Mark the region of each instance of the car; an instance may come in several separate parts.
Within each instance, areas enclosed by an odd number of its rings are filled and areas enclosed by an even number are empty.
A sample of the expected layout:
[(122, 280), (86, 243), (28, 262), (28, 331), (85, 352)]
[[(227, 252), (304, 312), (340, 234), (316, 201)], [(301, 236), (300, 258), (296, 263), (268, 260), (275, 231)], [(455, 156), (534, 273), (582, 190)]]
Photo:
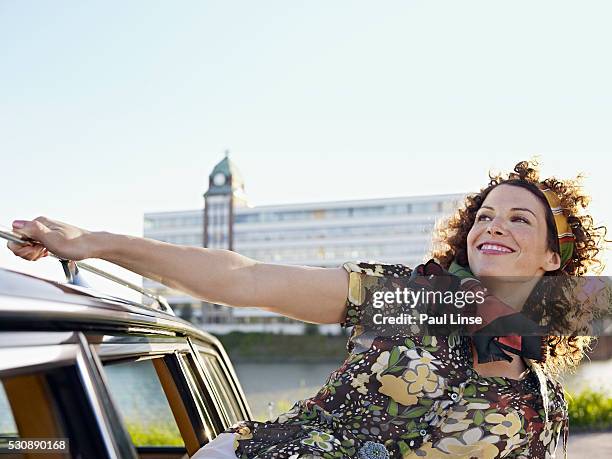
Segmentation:
[[(1, 457), (30, 458), (32, 453), (44, 452), (46, 458), (119, 459), (127, 458), (168, 459), (189, 457), (230, 426), (244, 419), (252, 419), (251, 410), (228, 355), (218, 339), (174, 315), (164, 299), (80, 262), (60, 260), (66, 274), (67, 282), (57, 282), (10, 270), (0, 268), (0, 453), (8, 453)], [(85, 285), (79, 267), (91, 270), (138, 290), (155, 301), (150, 305), (99, 293)]]

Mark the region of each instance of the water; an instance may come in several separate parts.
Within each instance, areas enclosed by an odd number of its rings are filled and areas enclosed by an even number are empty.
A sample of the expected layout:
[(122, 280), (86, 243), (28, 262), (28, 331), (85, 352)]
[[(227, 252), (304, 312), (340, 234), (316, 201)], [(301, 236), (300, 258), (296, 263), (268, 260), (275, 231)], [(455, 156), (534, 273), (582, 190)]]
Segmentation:
[[(263, 364), (247, 363), (235, 363), (234, 367), (248, 400), (254, 418), (260, 420), (269, 419), (289, 409), (296, 401), (311, 397), (325, 384), (330, 373), (341, 365), (342, 361), (316, 364), (276, 363)], [(575, 374), (564, 375), (561, 380), (566, 391), (572, 393), (578, 393), (585, 389), (590, 389), (609, 394), (612, 398), (612, 359), (601, 361), (584, 361)]]
[[(253, 415), (256, 419), (264, 420), (277, 415), (289, 409), (294, 402), (314, 395), (325, 383), (330, 372), (336, 369), (341, 363), (313, 364), (236, 364), (235, 369), (251, 407)], [(606, 361), (584, 362), (575, 375), (566, 375), (562, 380), (565, 390), (572, 393), (577, 393), (588, 388), (598, 391), (605, 392), (612, 396), (612, 359)]]
[(126, 421), (139, 425), (146, 425), (150, 423), (157, 423), (163, 425), (175, 425), (173, 415), (151, 360), (132, 362), (105, 366), (105, 371), (110, 393)]
[[(255, 418), (262, 420), (271, 418), (289, 409), (294, 402), (314, 395), (325, 383), (330, 373), (338, 367), (341, 362), (314, 364), (249, 364), (236, 364), (235, 369), (248, 400)], [(107, 375), (110, 381), (112, 393), (124, 416), (129, 419), (141, 419), (144, 414), (154, 415), (155, 420), (166, 420), (173, 423), (171, 413), (150, 362), (138, 362), (129, 372), (125, 366), (107, 367)], [(566, 376), (564, 382), (565, 389), (574, 393), (587, 388), (606, 392), (612, 396), (612, 360), (589, 362), (582, 364), (576, 375)], [(6, 396), (0, 384), (0, 433), (14, 431), (15, 427)]]
[(341, 362), (332, 362), (316, 364), (297, 364), (293, 363), (277, 364), (236, 364), (235, 369), (243, 389), (247, 397), (254, 418), (261, 420), (268, 419), (288, 410), (295, 401), (311, 397), (325, 384), (331, 372), (339, 367)]

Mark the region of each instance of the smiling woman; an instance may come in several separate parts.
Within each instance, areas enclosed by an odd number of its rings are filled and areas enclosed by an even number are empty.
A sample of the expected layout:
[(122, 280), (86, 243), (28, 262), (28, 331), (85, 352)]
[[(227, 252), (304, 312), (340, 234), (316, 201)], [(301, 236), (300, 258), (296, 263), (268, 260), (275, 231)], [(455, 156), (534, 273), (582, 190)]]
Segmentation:
[[(598, 266), (597, 256), (604, 243), (605, 228), (594, 228), (591, 217), (582, 213), (589, 201), (575, 181), (540, 180), (534, 164), (521, 162), (508, 177), (496, 176), (478, 193), (468, 196), (464, 206), (437, 231), (433, 259), (412, 269), (402, 264), (350, 261), (335, 269), (261, 263), (230, 251), (178, 246), (146, 239), (101, 232), (95, 233), (43, 217), (31, 221), (14, 222), (14, 229), (33, 240), (27, 245), (12, 243), (8, 246), (18, 255), (32, 261), (47, 255), (46, 250), (68, 259), (103, 258), (206, 301), (235, 307), (254, 306), (307, 322), (336, 323), (353, 329), (347, 344), (348, 356), (313, 397), (297, 401), (289, 411), (264, 423), (247, 419), (236, 422), (194, 455), (198, 458), (294, 459), (318, 457), (327, 458), (392, 459), (496, 457), (537, 458), (553, 457), (562, 431), (568, 433), (567, 404), (555, 373), (579, 363), (588, 340), (583, 329), (572, 328), (587, 311), (579, 298), (566, 298), (560, 289), (545, 291), (544, 299), (530, 293), (542, 280), (581, 276)], [(377, 308), (376, 301), (404, 287), (479, 295), (484, 299), (476, 313), (484, 320), (479, 324), (466, 323), (464, 333), (422, 333), (403, 323), (394, 334), (378, 333), (369, 321), (367, 312)], [(566, 333), (555, 336), (510, 332), (496, 326), (522, 324), (539, 331), (541, 318), (549, 318)], [(464, 295), (458, 295), (450, 308), (464, 308), (456, 300)]]
[(588, 203), (576, 181), (540, 180), (534, 163), (520, 162), (508, 177), (492, 177), (488, 186), (466, 200), (466, 204), (438, 230), (434, 260), (415, 268), (377, 263), (345, 263), (350, 279), (345, 326), (355, 325), (348, 346), (351, 354), (340, 368), (331, 375), (325, 387), (311, 399), (297, 402), (291, 411), (268, 423), (244, 422), (229, 430), (236, 434), (235, 449), (241, 457), (258, 458), (287, 457), (291, 459), (309, 457), (304, 445), (316, 433), (316, 449), (324, 457), (394, 458), (415, 459), (422, 457), (442, 458), (553, 457), (562, 431), (567, 442), (568, 417), (563, 388), (554, 376), (562, 369), (576, 365), (583, 356), (589, 337), (568, 337), (568, 317), (580, 316), (580, 302), (550, 293), (538, 316), (551, 316), (565, 331), (564, 336), (502, 336), (489, 339), (476, 336), (420, 336), (408, 333), (397, 337), (379, 337), (368, 328), (365, 311), (408, 279), (437, 273), (436, 265), (465, 280), (475, 278), (491, 292), (486, 308), (498, 312), (490, 321), (519, 316), (535, 287), (545, 276), (576, 276), (598, 267), (597, 255), (604, 242), (605, 228), (594, 228), (591, 217), (582, 212)]
[[(605, 267), (598, 256), (604, 251), (606, 231), (604, 226), (595, 227), (592, 216), (585, 213), (591, 198), (583, 193), (579, 179), (559, 180), (555, 178), (540, 180), (537, 162), (522, 161), (516, 165), (513, 172), (507, 175), (490, 175), (490, 183), (478, 193), (468, 196), (464, 206), (454, 215), (439, 224), (434, 237), (434, 248), (431, 255), (446, 268), (455, 260), (462, 266), (468, 266), (485, 284), (498, 281), (496, 294), (509, 302), (522, 306), (534, 285), (518, 290), (519, 283), (511, 282), (512, 277), (531, 276), (535, 283), (540, 276), (582, 276), (588, 274), (600, 274)], [(547, 351), (546, 368), (553, 374), (578, 366), (591, 339), (587, 336), (557, 336), (550, 339)], [(550, 320), (563, 330), (570, 330), (569, 317), (581, 318), (580, 302), (557, 294), (545, 304), (546, 310), (540, 312), (550, 316)], [(572, 236), (568, 247), (568, 230)]]

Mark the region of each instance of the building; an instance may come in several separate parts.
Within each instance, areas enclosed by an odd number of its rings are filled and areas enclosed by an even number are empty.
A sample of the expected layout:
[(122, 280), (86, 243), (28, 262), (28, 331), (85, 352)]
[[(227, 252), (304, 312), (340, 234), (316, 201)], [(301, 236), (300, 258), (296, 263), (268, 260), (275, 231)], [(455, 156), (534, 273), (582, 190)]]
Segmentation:
[[(459, 194), (404, 197), (259, 206), (250, 207), (246, 198), (243, 179), (238, 169), (226, 154), (225, 158), (215, 166), (209, 177), (208, 188), (204, 195), (204, 209), (149, 213), (145, 214), (144, 236), (166, 242), (204, 247), (229, 249), (262, 262), (330, 267), (336, 267), (349, 260), (375, 260), (388, 263), (402, 263), (413, 266), (422, 262), (431, 244), (431, 236), (436, 220), (451, 213), (464, 196)], [(213, 333), (226, 333), (232, 331), (267, 331), (279, 333), (303, 333), (306, 327), (304, 323), (254, 308), (232, 308), (203, 302), (170, 289), (145, 278), (145, 286), (163, 294), (178, 313)], [(340, 333), (339, 325), (320, 325), (320, 331), (326, 333)]]

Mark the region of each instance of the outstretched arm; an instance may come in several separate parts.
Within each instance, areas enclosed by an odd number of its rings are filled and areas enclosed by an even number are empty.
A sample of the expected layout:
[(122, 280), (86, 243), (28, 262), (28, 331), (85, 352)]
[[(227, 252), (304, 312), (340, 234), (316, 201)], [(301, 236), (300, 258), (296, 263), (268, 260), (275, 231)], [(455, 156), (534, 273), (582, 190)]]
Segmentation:
[(61, 222), (43, 217), (30, 221), (25, 221), (21, 227), (13, 225), (15, 231), (39, 242), (25, 247), (11, 242), (7, 245), (15, 254), (29, 260), (36, 260), (47, 255), (47, 250), (59, 256), (75, 260), (98, 258), (111, 262), (168, 286), (209, 302), (238, 307), (256, 307), (306, 322), (317, 323), (339, 323), (343, 321), (348, 287), (348, 275), (343, 268), (324, 268), (263, 263), (228, 250), (182, 246), (149, 239), (106, 232), (92, 232)]

